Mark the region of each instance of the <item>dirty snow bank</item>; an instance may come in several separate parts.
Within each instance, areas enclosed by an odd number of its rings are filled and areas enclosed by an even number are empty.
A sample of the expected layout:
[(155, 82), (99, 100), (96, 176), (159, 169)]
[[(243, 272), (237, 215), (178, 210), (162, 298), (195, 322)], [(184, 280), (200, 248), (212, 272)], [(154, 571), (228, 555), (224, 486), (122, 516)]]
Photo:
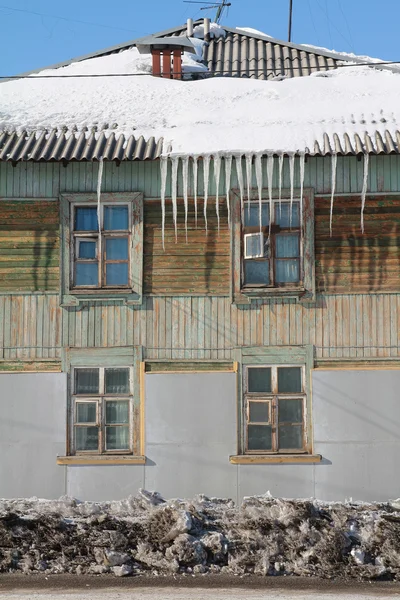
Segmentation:
[(34, 499), (22, 500), (0, 500), (0, 572), (13, 571), (55, 573), (112, 573), (117, 576), (136, 574), (158, 575), (180, 573), (208, 573), (317, 576), (322, 577), (350, 577), (360, 579), (400, 579), (400, 502), (373, 504), (349, 503), (323, 503), (310, 500), (287, 500), (273, 499), (268, 495), (248, 498), (237, 508), (232, 501), (199, 496), (191, 500), (174, 500), (166, 502), (159, 494), (141, 490), (138, 496), (119, 502), (96, 503), (80, 502), (68, 498), (52, 501)]

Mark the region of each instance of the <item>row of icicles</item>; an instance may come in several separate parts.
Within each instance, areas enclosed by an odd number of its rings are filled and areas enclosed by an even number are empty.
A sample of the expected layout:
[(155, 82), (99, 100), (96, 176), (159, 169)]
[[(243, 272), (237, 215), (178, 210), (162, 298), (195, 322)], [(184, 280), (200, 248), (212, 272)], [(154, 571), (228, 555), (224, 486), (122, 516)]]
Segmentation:
[[(243, 218), (245, 198), (250, 206), (254, 164), (259, 204), (259, 214), (260, 232), (262, 225), (263, 171), (262, 158), (266, 153), (253, 153), (237, 154), (215, 153), (211, 155), (202, 155), (204, 191), (203, 195), (205, 228), (207, 233), (207, 214), (210, 178), (210, 163), (212, 158), (214, 164), (215, 202), (218, 230), (220, 228), (219, 199), (222, 159), (224, 159), (225, 191), (228, 215), (228, 223), (230, 227), (230, 197), (233, 157), (235, 162), (237, 181), (240, 195), (242, 219)], [(192, 168), (193, 192), (196, 228), (198, 213), (198, 166), (199, 156), (187, 156), (162, 156), (160, 160), (161, 176), (162, 243), (165, 249), (165, 215), (166, 193), (169, 163), (171, 167), (171, 194), (175, 239), (177, 243), (177, 217), (178, 175), (179, 163), (182, 162), (182, 176), (186, 242), (187, 242), (187, 229), (189, 186), (189, 164)], [(273, 153), (267, 153), (267, 183), (270, 212), (273, 199), (273, 179), (276, 159), (278, 163), (278, 201), (282, 200), (282, 191), (284, 156), (282, 153), (276, 158)], [(364, 211), (368, 180), (369, 154), (364, 154), (364, 161), (363, 180), (361, 194), (361, 230), (364, 234)], [(333, 208), (336, 184), (337, 162), (337, 154), (331, 154), (331, 161), (330, 235), (332, 236), (332, 228)], [(294, 193), (295, 153), (288, 154), (289, 166), (290, 194), (290, 214), (292, 211)], [(305, 153), (298, 153), (299, 159), (300, 187), (299, 201), (301, 215), (302, 211), (305, 170)], [(103, 169), (103, 161), (101, 157), (99, 166), (97, 192), (98, 212), (100, 212), (101, 189)], [(243, 158), (245, 159), (246, 185), (243, 169)], [(271, 228), (271, 219), (269, 226)]]

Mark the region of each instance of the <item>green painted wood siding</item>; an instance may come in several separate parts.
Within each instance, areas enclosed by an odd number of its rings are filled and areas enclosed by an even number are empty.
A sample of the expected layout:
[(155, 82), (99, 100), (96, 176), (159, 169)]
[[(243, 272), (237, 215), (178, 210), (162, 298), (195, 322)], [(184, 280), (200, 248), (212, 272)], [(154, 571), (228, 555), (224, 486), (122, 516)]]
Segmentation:
[(220, 228), (219, 233), (215, 209), (215, 200), (210, 203), (208, 219), (208, 229), (206, 233), (203, 211), (203, 201), (198, 201), (198, 219), (196, 228), (194, 204), (190, 198), (187, 225), (187, 242), (185, 230), (185, 214), (183, 200), (178, 201), (178, 229), (176, 242), (170, 202), (167, 203), (167, 212), (165, 228), (165, 251), (162, 245), (162, 220), (159, 200), (145, 202), (144, 216), (145, 220), (144, 237), (144, 293), (156, 295), (177, 295), (181, 294), (198, 295), (227, 296), (230, 292), (230, 235), (227, 219), (227, 210), (225, 201), (220, 201)]
[(57, 290), (59, 286), (59, 205), (58, 201), (0, 201), (0, 292), (25, 291), (40, 291)]
[(400, 294), (318, 295), (316, 305), (311, 307), (297, 303), (293, 300), (261, 300), (242, 307), (232, 305), (229, 298), (207, 297), (147, 297), (141, 307), (131, 307), (114, 302), (104, 303), (90, 302), (82, 308), (60, 309), (58, 294), (44, 296), (26, 295), (0, 296), (0, 360), (43, 360), (61, 356), (61, 347), (111, 347), (144, 346), (146, 359), (198, 360), (234, 360), (234, 347), (256, 346), (314, 345), (317, 360), (364, 359), (371, 360), (400, 359)]

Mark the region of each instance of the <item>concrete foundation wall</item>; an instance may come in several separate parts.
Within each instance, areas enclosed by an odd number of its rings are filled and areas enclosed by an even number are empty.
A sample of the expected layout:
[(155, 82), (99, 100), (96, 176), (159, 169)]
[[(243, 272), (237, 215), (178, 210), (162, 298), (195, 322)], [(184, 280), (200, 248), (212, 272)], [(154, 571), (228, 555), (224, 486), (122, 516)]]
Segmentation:
[(33, 496), (55, 498), (65, 494), (84, 500), (105, 500), (120, 499), (136, 493), (139, 487), (156, 490), (167, 497), (188, 497), (201, 493), (211, 496), (226, 496), (240, 502), (243, 496), (268, 492), (277, 497), (315, 497), (325, 500), (383, 500), (400, 497), (397, 461), (400, 451), (400, 370), (360, 371), (318, 370), (313, 372), (313, 426), (314, 450), (323, 456), (322, 463), (313, 465), (230, 465), (228, 456), (237, 452), (236, 374), (230, 373), (167, 374), (146, 375), (145, 427), (146, 431), (146, 465), (118, 466), (56, 466), (56, 455), (65, 453), (66, 378), (64, 374), (22, 374), (0, 375), (0, 497)]

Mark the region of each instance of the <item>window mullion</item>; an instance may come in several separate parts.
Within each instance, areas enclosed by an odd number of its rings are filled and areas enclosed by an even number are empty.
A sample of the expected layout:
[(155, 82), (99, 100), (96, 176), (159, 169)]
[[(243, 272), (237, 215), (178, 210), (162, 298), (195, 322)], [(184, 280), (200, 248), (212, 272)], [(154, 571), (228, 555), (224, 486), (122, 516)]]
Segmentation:
[(277, 396), (273, 396), (271, 404), (273, 405), (271, 406), (272, 412), (272, 448), (273, 452), (277, 452), (278, 450), (278, 428), (277, 424), (278, 416), (277, 412), (278, 412), (277, 400)]

